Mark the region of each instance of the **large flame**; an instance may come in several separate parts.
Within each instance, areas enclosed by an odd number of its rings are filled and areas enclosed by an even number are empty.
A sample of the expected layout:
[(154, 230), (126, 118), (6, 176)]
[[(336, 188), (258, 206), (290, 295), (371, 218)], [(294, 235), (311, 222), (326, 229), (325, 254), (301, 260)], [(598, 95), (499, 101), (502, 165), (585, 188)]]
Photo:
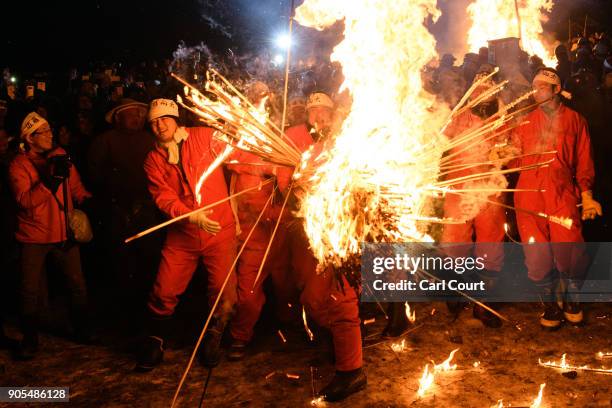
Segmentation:
[[(467, 11), (472, 21), (472, 25), (468, 33), (468, 45), (471, 52), (478, 52), (479, 47), (486, 47), (489, 40), (511, 37), (518, 37), (518, 20), (517, 22), (515, 0), (477, 0), (468, 6)], [(550, 12), (553, 6), (553, 0), (518, 0), (518, 6), (521, 22), (521, 39), (523, 49), (530, 54), (540, 56), (546, 66), (554, 67), (555, 64), (553, 54), (549, 48), (544, 45), (541, 36), (543, 32), (542, 23), (546, 18), (544, 11)]]
[(432, 97), (422, 91), (421, 68), (435, 57), (435, 40), (423, 24), (427, 18), (440, 16), (434, 0), (377, 1), (373, 0), (347, 1), (306, 0), (296, 11), (296, 20), (302, 25), (322, 29), (342, 18), (345, 24), (344, 39), (335, 49), (330, 59), (342, 63), (345, 80), (343, 87), (350, 91), (353, 101), (351, 111), (333, 145), (326, 153), (328, 160), (318, 167), (302, 202), (306, 230), (315, 256), (324, 263), (340, 265), (352, 255), (359, 254), (359, 242), (426, 241), (432, 240), (417, 228), (416, 220), (420, 217), (426, 199), (425, 188), (436, 181), (442, 144), (432, 114), (426, 109), (434, 103)]

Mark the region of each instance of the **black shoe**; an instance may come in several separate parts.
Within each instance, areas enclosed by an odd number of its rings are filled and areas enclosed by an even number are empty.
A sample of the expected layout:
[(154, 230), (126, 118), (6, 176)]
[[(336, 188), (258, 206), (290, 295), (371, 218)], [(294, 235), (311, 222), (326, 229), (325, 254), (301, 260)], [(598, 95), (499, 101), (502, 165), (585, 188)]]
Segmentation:
[(140, 350), (137, 363), (135, 370), (139, 372), (147, 372), (152, 370), (163, 361), (164, 347), (164, 341), (161, 337), (149, 336), (144, 341)]
[(502, 322), (500, 318), (492, 313), (488, 310), (478, 304), (474, 304), (473, 311), (473, 316), (484, 324), (484, 326), (491, 328), (499, 328), (502, 326)]
[(579, 325), (583, 323), (584, 318), (582, 309), (580, 303), (568, 301), (569, 302), (564, 302), (563, 307), (563, 313), (566, 321), (573, 325)]
[(454, 320), (457, 319), (464, 307), (464, 302), (448, 301), (446, 303), (447, 309), (451, 315), (451, 316)]
[(583, 323), (584, 315), (579, 301), (580, 297), (580, 292), (582, 285), (582, 281), (578, 280), (569, 280), (567, 283), (566, 292), (564, 295), (564, 300), (562, 306), (566, 321), (573, 325), (579, 325)]
[(561, 325), (563, 320), (563, 314), (561, 310), (558, 306), (556, 302), (548, 302), (544, 304), (544, 310), (540, 318), (540, 324), (543, 329), (550, 330), (554, 330), (558, 329)]
[(25, 336), (18, 344), (14, 352), (14, 358), (19, 361), (28, 361), (33, 359), (36, 355), (38, 351), (39, 347), (38, 335), (31, 335), (29, 336)]
[(383, 338), (396, 338), (400, 337), (407, 332), (410, 326), (410, 323), (406, 315), (405, 303), (401, 303), (395, 302), (390, 304), (390, 307), (388, 308), (389, 316), (389, 321), (382, 334)]
[(216, 367), (220, 363), (221, 357), (221, 349), (222, 331), (218, 331), (217, 329), (209, 329), (208, 333), (205, 336), (203, 341), (202, 348), (200, 356), (200, 362), (204, 367), (211, 368)]
[(356, 370), (345, 372), (337, 371), (334, 377), (328, 385), (321, 390), (320, 395), (327, 401), (331, 402), (340, 401), (355, 393), (364, 389), (367, 383), (367, 379), (362, 367)]
[(243, 341), (238, 340), (234, 340), (231, 345), (228, 354), (228, 359), (231, 361), (237, 361), (241, 360), (245, 357), (248, 343)]

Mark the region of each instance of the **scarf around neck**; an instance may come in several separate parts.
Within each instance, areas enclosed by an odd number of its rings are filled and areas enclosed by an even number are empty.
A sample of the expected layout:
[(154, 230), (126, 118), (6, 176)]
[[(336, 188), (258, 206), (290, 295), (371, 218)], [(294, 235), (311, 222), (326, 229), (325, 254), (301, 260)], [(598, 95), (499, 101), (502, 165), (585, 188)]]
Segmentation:
[(160, 146), (167, 150), (168, 154), (168, 163), (173, 164), (178, 164), (180, 156), (179, 148), (179, 144), (183, 141), (187, 139), (189, 135), (184, 127), (179, 127), (175, 132), (171, 141), (164, 143), (159, 143)]

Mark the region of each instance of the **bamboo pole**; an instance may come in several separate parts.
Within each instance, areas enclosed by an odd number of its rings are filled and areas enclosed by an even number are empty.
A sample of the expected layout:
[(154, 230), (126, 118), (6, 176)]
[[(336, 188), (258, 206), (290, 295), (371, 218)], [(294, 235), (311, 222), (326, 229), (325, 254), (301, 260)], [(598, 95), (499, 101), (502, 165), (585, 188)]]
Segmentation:
[(174, 223), (181, 220), (188, 218), (188, 217), (201, 211), (207, 210), (216, 206), (233, 198), (254, 190), (260, 189), (265, 185), (271, 183), (274, 179), (269, 179), (256, 186), (246, 189), (200, 208), (194, 210), (180, 216), (176, 217), (150, 228), (139, 233), (126, 239), (124, 243), (128, 243), (151, 233)]
[(245, 247), (271, 201), (275, 193), (276, 187), (271, 194), (246, 238), (235, 258), (227, 274), (220, 290), (210, 311), (204, 326), (194, 348), (187, 366), (182, 375), (172, 400), (171, 408), (175, 407), (180, 391), (191, 368), (196, 355), (213, 315), (224, 291), (231, 275)]

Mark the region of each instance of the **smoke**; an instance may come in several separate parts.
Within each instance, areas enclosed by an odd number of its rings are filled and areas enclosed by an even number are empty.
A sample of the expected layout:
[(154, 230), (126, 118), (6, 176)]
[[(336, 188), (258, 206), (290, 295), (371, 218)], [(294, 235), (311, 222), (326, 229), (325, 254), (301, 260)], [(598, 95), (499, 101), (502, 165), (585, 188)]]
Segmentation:
[[(470, 192), (472, 193), (462, 195), (460, 203), (461, 217), (460, 219), (465, 221), (472, 220), (482, 212), (489, 204), (486, 200), (495, 200), (495, 199), (490, 192)], [(467, 182), (460, 187), (464, 189), (500, 190), (507, 188), (508, 184), (507, 178), (499, 174), (491, 176), (484, 181)]]
[(224, 36), (230, 39), (234, 36), (230, 28), (231, 22), (232, 11), (228, 5), (229, 2), (225, 2), (218, 0), (200, 0), (199, 2), (201, 9), (201, 16), (211, 29), (218, 32)]
[(437, 41), (437, 50), (440, 55), (448, 53), (454, 55), (460, 63), (464, 55), (468, 51), (467, 40), (467, 34), (471, 24), (466, 11), (467, 7), (473, 0), (438, 0), (438, 7), (443, 13), (437, 22), (431, 26), (431, 30)]

